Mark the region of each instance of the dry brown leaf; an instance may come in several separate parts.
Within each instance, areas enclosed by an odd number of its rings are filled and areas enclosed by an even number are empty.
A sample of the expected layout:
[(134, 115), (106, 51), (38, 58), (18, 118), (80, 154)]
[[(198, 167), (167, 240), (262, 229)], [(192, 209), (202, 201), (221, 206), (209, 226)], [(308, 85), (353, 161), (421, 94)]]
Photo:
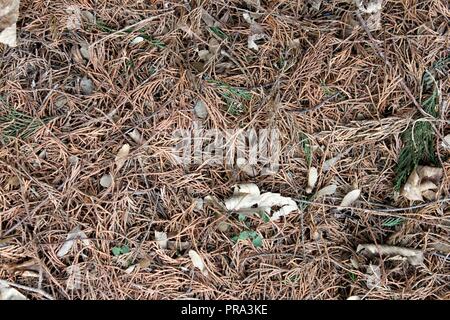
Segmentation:
[(418, 166), (410, 175), (408, 179), (402, 189), (400, 194), (408, 199), (412, 201), (424, 201), (423, 197), (432, 200), (436, 199), (436, 192), (430, 191), (438, 189), (438, 186), (443, 175), (443, 168), (438, 168), (426, 166)]
[(124, 144), (121, 148), (117, 154), (115, 158), (116, 170), (118, 171), (122, 168), (126, 161), (130, 151), (130, 145), (128, 144)]
[(409, 263), (413, 266), (417, 266), (422, 264), (424, 260), (423, 252), (420, 250), (411, 249), (407, 248), (387, 245), (363, 244), (358, 245), (356, 252), (359, 253), (365, 250), (369, 253), (374, 256), (380, 255), (395, 256), (400, 256), (406, 258)]
[(194, 266), (200, 270), (204, 276), (208, 276), (208, 270), (207, 270), (202, 258), (200, 256), (196, 251), (192, 250), (189, 251), (189, 256)]

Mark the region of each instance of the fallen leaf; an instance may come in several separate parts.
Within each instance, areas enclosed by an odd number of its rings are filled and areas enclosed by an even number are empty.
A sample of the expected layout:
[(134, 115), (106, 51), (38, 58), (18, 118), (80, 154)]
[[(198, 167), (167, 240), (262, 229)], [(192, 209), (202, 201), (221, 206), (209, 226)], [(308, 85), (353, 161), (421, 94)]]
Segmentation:
[(200, 270), (204, 276), (207, 276), (208, 274), (208, 270), (207, 270), (202, 258), (200, 256), (196, 251), (192, 250), (189, 251), (189, 256), (194, 266)]
[(5, 188), (5, 189), (9, 191), (15, 189), (15, 188), (20, 186), (20, 181), (18, 177), (17, 176), (13, 176), (9, 178), (8, 179), (6, 183)]
[(167, 249), (168, 243), (168, 239), (167, 234), (168, 233), (162, 232), (155, 231), (155, 240), (158, 245), (161, 249)]
[(370, 31), (373, 31), (381, 29), (381, 15), (383, 7), (383, 0), (354, 0), (354, 1), (360, 12), (366, 16), (366, 24)]
[(85, 95), (89, 95), (93, 93), (93, 84), (92, 80), (86, 77), (83, 77), (80, 82), (80, 89), (82, 94)]
[(66, 238), (65, 242), (62, 246), (57, 253), (57, 256), (61, 258), (62, 257), (66, 255), (71, 249), (74, 245), (75, 241), (79, 239), (82, 240), (83, 245), (88, 246), (90, 243), (85, 233), (77, 226), (74, 229), (70, 231)]
[(110, 174), (106, 174), (102, 176), (100, 180), (100, 185), (105, 188), (109, 188), (112, 184), (113, 180), (112, 176)]
[(315, 9), (316, 10), (320, 10), (320, 5), (321, 7), (322, 0), (308, 0), (309, 4), (310, 2), (311, 7)]
[(446, 135), (441, 143), (442, 147), (447, 150), (450, 150), (450, 134), (449, 134), (447, 135)]
[(347, 300), (360, 300), (362, 299), (358, 296), (351, 296), (346, 299)]
[(84, 44), (80, 45), (80, 53), (83, 58), (87, 60), (90, 60), (90, 58), (89, 45), (86, 43), (82, 43)]
[(140, 43), (144, 41), (144, 38), (140, 36), (139, 36), (135, 38), (130, 42), (130, 45), (135, 45)]
[(254, 184), (235, 185), (234, 193), (232, 197), (225, 200), (225, 206), (227, 210), (240, 212), (244, 211), (256, 213), (261, 213), (263, 212), (270, 215), (273, 207), (281, 207), (272, 214), (270, 220), (275, 221), (279, 219), (280, 217), (285, 216), (294, 211), (298, 210), (298, 207), (295, 201), (288, 197), (284, 197), (277, 193), (268, 192), (261, 194), (258, 187)]
[(411, 249), (407, 248), (387, 245), (364, 244), (360, 244), (357, 248), (356, 252), (359, 253), (365, 250), (367, 252), (375, 256), (383, 255), (392, 256), (400, 256), (406, 258), (409, 263), (413, 266), (417, 266), (422, 264), (424, 260), (423, 252), (420, 250)]
[(185, 250), (189, 248), (191, 244), (187, 241), (179, 241), (169, 240), (167, 243), (168, 249), (173, 250), (178, 250), (180, 251)]
[(336, 192), (337, 188), (338, 187), (334, 184), (330, 185), (329, 185), (321, 189), (316, 193), (315, 198), (318, 198), (324, 196), (332, 195)]
[(345, 195), (341, 202), (341, 203), (338, 208), (340, 210), (346, 207), (348, 207), (352, 205), (360, 196), (361, 191), (360, 189), (356, 189), (352, 191)]
[(405, 184), (402, 188), (400, 194), (406, 198), (411, 201), (423, 201), (424, 196), (428, 199), (433, 200), (436, 196), (436, 192), (430, 191), (438, 189), (438, 186), (443, 175), (443, 168), (438, 168), (426, 166), (419, 166), (413, 170)]
[(318, 179), (318, 173), (317, 168), (313, 167), (312, 166), (309, 170), (308, 175), (308, 185), (306, 189), (306, 191), (308, 194), (312, 192)]
[(0, 280), (0, 300), (29, 300), (24, 295), (14, 288), (13, 288), (4, 281)]
[(371, 290), (375, 288), (380, 287), (381, 283), (381, 270), (379, 266), (374, 265), (370, 264), (367, 268), (366, 273), (367, 277), (366, 284), (369, 290)]
[(343, 157), (349, 152), (350, 152), (351, 148), (348, 148), (348, 149), (334, 157), (323, 162), (322, 169), (323, 172), (327, 172)]
[(19, 17), (19, 13), (20, 1), (18, 0), (2, 0), (0, 3), (1, 4), (0, 13), (0, 43), (3, 43), (11, 47), (15, 47), (17, 45), (16, 28), (16, 23)]
[(194, 107), (194, 111), (195, 115), (199, 118), (204, 119), (208, 116), (208, 111), (206, 105), (202, 100), (198, 100), (195, 105)]
[(126, 161), (130, 151), (130, 145), (128, 144), (124, 144), (121, 148), (117, 154), (115, 158), (116, 170), (118, 171), (122, 168)]
[(139, 131), (140, 130), (134, 129), (130, 132), (128, 134), (133, 141), (138, 144), (142, 144), (143, 142), (142, 136)]

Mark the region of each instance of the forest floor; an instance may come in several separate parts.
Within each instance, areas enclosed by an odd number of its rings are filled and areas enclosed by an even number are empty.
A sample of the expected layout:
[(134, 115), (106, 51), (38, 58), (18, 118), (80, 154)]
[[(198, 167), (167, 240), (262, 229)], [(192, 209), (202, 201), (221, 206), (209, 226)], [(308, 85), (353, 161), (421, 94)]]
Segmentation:
[[(346, 299), (354, 295), (364, 299), (450, 299), (450, 206), (450, 170), (449, 147), (444, 138), (450, 133), (449, 114), (450, 9), (446, 0), (382, 1), (382, 7), (359, 6), (351, 1), (244, 0), (176, 1), (102, 1), (74, 0), (37, 1), (21, 0), (17, 48), (0, 47), (0, 278), (15, 286), (29, 298), (86, 299)], [(180, 165), (174, 156), (175, 129), (191, 130), (199, 126), (220, 131), (244, 129), (275, 129), (279, 134), (279, 168), (265, 175), (260, 164), (251, 167), (208, 163)], [(273, 192), (296, 201), (298, 209), (275, 221), (254, 215), (244, 216), (202, 200), (210, 195), (222, 202), (232, 195), (235, 184), (255, 183), (262, 192)], [(443, 169), (433, 187), (414, 201), (404, 196), (402, 188), (419, 164)], [(360, 244), (389, 245), (408, 251), (388, 254), (357, 249)], [(310, 193), (306, 191), (311, 168), (317, 168), (317, 179)], [(355, 200), (340, 208), (343, 199), (351, 190), (359, 190)], [(419, 262), (405, 256), (410, 252), (420, 256)], [(316, 192), (328, 186), (328, 193), (319, 197)]]

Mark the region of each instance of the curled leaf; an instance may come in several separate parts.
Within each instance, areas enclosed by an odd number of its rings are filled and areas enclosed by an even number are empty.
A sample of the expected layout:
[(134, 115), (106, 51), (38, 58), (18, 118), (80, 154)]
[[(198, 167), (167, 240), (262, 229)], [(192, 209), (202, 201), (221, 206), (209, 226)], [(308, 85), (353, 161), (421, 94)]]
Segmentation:
[(79, 239), (82, 240), (83, 245), (88, 246), (90, 243), (86, 235), (83, 231), (80, 230), (80, 227), (77, 226), (67, 234), (66, 240), (57, 253), (57, 256), (61, 258), (62, 257), (66, 255), (71, 249), (74, 245), (75, 241)]
[(200, 270), (204, 276), (207, 276), (208, 274), (208, 270), (207, 270), (202, 258), (200, 256), (197, 252), (193, 250), (189, 250), (189, 256), (194, 266)]
[(155, 231), (155, 238), (156, 242), (161, 249), (167, 249), (168, 244), (168, 240), (167, 233), (163, 232), (161, 232)]
[(377, 255), (400, 256), (406, 258), (409, 263), (413, 266), (417, 266), (422, 264), (424, 260), (423, 252), (420, 250), (411, 249), (407, 248), (387, 245), (363, 244), (357, 246), (357, 253), (365, 251), (375, 256)]
[(313, 167), (312, 166), (309, 170), (308, 175), (308, 185), (306, 189), (307, 194), (308, 193), (311, 193), (313, 190), (318, 179), (318, 173), (317, 168)]
[(128, 144), (124, 144), (121, 148), (117, 154), (115, 159), (115, 163), (118, 171), (119, 170), (120, 170), (126, 161), (127, 156), (128, 157), (130, 150), (130, 145)]
[(436, 197), (436, 192), (430, 191), (438, 189), (438, 186), (443, 175), (443, 168), (438, 168), (426, 166), (418, 166), (410, 175), (401, 190), (401, 195), (412, 201), (423, 201), (423, 197), (432, 200)]

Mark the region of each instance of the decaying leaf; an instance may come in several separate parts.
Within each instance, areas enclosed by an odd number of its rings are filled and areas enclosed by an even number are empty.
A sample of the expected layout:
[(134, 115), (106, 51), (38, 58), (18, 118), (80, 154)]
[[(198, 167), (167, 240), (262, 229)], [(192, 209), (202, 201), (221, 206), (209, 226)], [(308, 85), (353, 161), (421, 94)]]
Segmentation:
[(357, 253), (364, 251), (369, 253), (374, 256), (380, 255), (395, 256), (399, 256), (407, 259), (408, 262), (413, 266), (417, 266), (422, 264), (424, 260), (423, 252), (420, 250), (406, 248), (394, 246), (384, 245), (366, 244), (362, 244), (357, 246)]
[(354, 0), (354, 1), (360, 12), (366, 16), (366, 23), (369, 30), (373, 31), (381, 29), (381, 15), (383, 7), (383, 0)]
[(132, 131), (128, 133), (128, 134), (133, 141), (138, 144), (142, 144), (143, 142), (142, 136), (139, 131), (140, 130), (134, 129)]
[(338, 209), (343, 209), (343, 208), (351, 206), (360, 196), (361, 191), (360, 189), (357, 189), (353, 190), (344, 196)]
[(117, 171), (119, 171), (125, 163), (130, 151), (130, 145), (128, 144), (124, 144), (121, 148), (117, 154), (115, 158), (115, 162)]
[(450, 134), (449, 134), (445, 136), (441, 144), (444, 149), (449, 150), (450, 150)]
[(250, 34), (248, 37), (248, 49), (252, 49), (257, 51), (259, 48), (257, 44), (256, 45), (256, 41), (263, 39), (268, 36), (264, 33), (264, 28), (253, 20), (249, 13), (243, 13), (243, 17), (246, 22), (250, 24)]
[(308, 3), (316, 10), (320, 10), (320, 5), (321, 7), (322, 0), (308, 0)]
[(182, 251), (187, 249), (191, 246), (190, 242), (186, 241), (181, 241), (169, 240), (167, 243), (167, 245), (168, 249)]
[(9, 284), (4, 281), (0, 280), (0, 301), (7, 300), (28, 300), (25, 296), (16, 289), (11, 287)]
[[(235, 186), (233, 197), (225, 200), (225, 206), (227, 210), (240, 212), (247, 211), (245, 212), (264, 213), (272, 217), (269, 219), (276, 222), (279, 218), (299, 209), (295, 201), (288, 197), (284, 197), (277, 193), (268, 192), (261, 194), (259, 188), (254, 184), (244, 184)], [(280, 207), (280, 208), (271, 215), (272, 207)]]
[(367, 277), (366, 282), (367, 287), (371, 290), (375, 288), (380, 287), (381, 283), (381, 270), (379, 266), (370, 264), (367, 268), (366, 273)]
[(86, 77), (83, 77), (80, 82), (80, 87), (81, 93), (85, 95), (89, 95), (93, 93), (93, 84), (92, 80)]
[(358, 296), (351, 296), (346, 299), (347, 300), (360, 300), (362, 299)]
[(196, 103), (194, 107), (194, 112), (197, 117), (201, 119), (205, 119), (208, 115), (208, 111), (206, 105), (203, 101), (199, 99)]
[(436, 197), (436, 193), (431, 190), (437, 190), (441, 179), (443, 175), (443, 168), (438, 168), (426, 166), (418, 166), (411, 174), (403, 187), (401, 191), (401, 195), (412, 201), (424, 201), (423, 197), (433, 201)]
[(306, 189), (307, 194), (308, 193), (311, 193), (313, 190), (318, 179), (318, 173), (317, 168), (313, 167), (312, 166), (309, 170), (308, 175), (308, 185)]
[(5, 188), (5, 189), (9, 191), (15, 189), (15, 188), (20, 186), (20, 181), (18, 177), (17, 176), (13, 176), (9, 178), (8, 179), (6, 183)]
[(162, 232), (155, 231), (155, 240), (158, 245), (161, 249), (167, 249), (168, 243), (168, 239), (167, 234), (168, 233)]
[(105, 188), (109, 188), (112, 185), (113, 179), (111, 175), (112, 174), (106, 174), (102, 176), (100, 180), (100, 185)]
[(17, 44), (16, 29), (16, 23), (18, 19), (19, 13), (20, 0), (0, 0), (0, 42), (7, 45), (14, 48)]
[(189, 256), (194, 266), (200, 270), (204, 276), (207, 276), (208, 274), (208, 270), (207, 270), (202, 258), (200, 256), (196, 251), (192, 250), (189, 251)]
[(316, 193), (315, 198), (318, 198), (324, 196), (332, 195), (336, 192), (337, 188), (338, 187), (334, 184), (330, 185), (329, 185), (321, 189)]
[(140, 43), (144, 41), (144, 38), (140, 36), (139, 36), (135, 38), (130, 42), (130, 45), (135, 45)]
[(90, 242), (87, 238), (88, 238), (84, 232), (80, 230), (80, 229), (79, 225), (69, 232), (69, 233), (66, 238), (66, 240), (62, 246), (57, 253), (57, 256), (61, 258), (62, 257), (66, 255), (71, 249), (74, 245), (75, 241), (79, 239), (82, 240), (83, 245), (87, 246), (91, 243)]

